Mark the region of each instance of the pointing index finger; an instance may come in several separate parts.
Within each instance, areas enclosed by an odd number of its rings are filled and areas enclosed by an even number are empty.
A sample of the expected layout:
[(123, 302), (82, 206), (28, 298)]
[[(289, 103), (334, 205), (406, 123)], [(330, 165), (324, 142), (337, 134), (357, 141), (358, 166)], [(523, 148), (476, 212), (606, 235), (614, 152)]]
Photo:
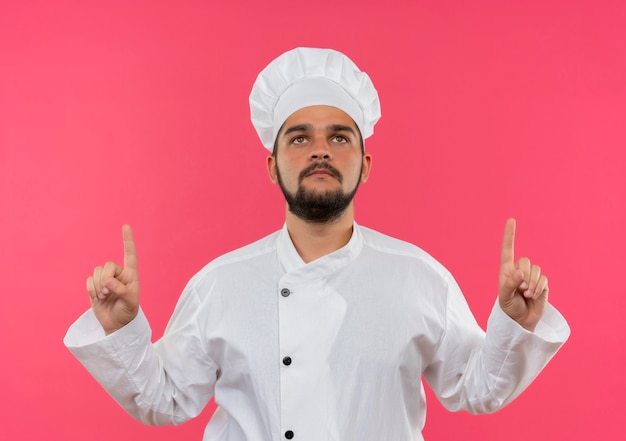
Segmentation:
[(512, 218), (507, 220), (506, 224), (502, 243), (501, 262), (503, 264), (514, 264), (514, 244), (516, 224), (516, 220)]
[(124, 267), (130, 269), (137, 270), (137, 257), (135, 245), (134, 238), (131, 227), (128, 225), (124, 225), (122, 229), (123, 240), (124, 246)]

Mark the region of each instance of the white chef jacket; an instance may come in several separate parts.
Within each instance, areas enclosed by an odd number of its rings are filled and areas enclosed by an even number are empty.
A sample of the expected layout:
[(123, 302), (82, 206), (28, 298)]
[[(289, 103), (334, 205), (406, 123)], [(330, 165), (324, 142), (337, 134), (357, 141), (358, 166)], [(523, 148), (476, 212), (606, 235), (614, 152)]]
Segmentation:
[(152, 345), (150, 328), (142, 310), (132, 322), (107, 337), (90, 309), (79, 318), (66, 335), (64, 343), (106, 389), (132, 416), (150, 425), (179, 424), (199, 414), (213, 396), (218, 407), (205, 430), (203, 441), (251, 441), (292, 439), (296, 441), (341, 441), (420, 440), (425, 418), (425, 397), (421, 380), (423, 376), (446, 408), (481, 413), (495, 411), (510, 402), (530, 383), (569, 336), (569, 326), (556, 310), (549, 305), (534, 333), (528, 332), (508, 317), (496, 303), (490, 316), (486, 335), (477, 324), (457, 284), (445, 268), (419, 248), (355, 224), (351, 240), (344, 248), (307, 264), (298, 256), (286, 228), (211, 262), (189, 281), (162, 338)]

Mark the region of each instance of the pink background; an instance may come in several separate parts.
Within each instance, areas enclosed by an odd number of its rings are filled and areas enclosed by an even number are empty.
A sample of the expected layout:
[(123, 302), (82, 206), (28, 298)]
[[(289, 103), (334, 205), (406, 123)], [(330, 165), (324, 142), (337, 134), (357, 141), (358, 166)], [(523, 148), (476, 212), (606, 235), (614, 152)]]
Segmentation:
[(552, 303), (567, 317), (572, 328), (572, 338), (525, 394), (501, 412), (487, 416), (447, 413), (430, 394), (426, 439), (521, 440), (609, 440), (622, 438), (625, 352), (624, 226), (626, 219), (626, 9), (624, 1), (424, 1), (348, 2), (321, 0), (306, 2), (231, 0), (218, 5), (200, 1), (4, 1), (0, 4), (0, 312), (1, 365), (0, 440), (163, 440), (176, 439), (199, 440), (213, 407), (182, 427), (150, 428), (133, 421), (108, 396), (61, 344), (67, 327), (89, 306), (84, 281), (95, 265), (121, 257), (121, 224), (130, 222), (136, 233), (142, 282), (142, 305), (159, 337), (186, 281), (210, 259), (280, 228), (284, 218), (282, 195), (266, 176), (263, 150), (249, 121), (247, 98), (257, 72), (279, 53), (297, 46), (333, 47), (344, 52), (369, 73), (381, 95), (383, 116), (367, 146), (374, 157), (372, 177), (357, 197), (357, 222), (425, 247), (454, 273), (481, 325), (495, 300), (500, 241), (505, 218), (518, 218), (517, 254), (531, 256), (550, 277)]

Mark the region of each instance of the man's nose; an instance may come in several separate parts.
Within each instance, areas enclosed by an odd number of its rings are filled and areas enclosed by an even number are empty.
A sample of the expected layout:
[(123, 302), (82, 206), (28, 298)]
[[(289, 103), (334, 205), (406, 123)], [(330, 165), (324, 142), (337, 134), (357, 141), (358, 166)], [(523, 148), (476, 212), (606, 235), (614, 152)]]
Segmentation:
[(315, 160), (322, 160), (320, 159), (328, 160), (332, 159), (331, 150), (330, 152), (330, 147), (327, 140), (323, 137), (316, 137), (313, 141), (309, 155), (310, 155), (310, 159)]

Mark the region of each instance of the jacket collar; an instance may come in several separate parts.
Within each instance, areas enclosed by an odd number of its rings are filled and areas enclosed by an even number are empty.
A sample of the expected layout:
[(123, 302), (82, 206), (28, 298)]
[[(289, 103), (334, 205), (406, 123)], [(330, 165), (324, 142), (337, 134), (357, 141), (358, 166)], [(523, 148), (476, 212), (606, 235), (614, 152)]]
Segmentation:
[(277, 249), (279, 262), (289, 279), (293, 277), (295, 281), (312, 280), (324, 278), (343, 268), (356, 259), (363, 247), (363, 236), (361, 230), (358, 225), (354, 221), (352, 235), (348, 243), (343, 247), (334, 252), (308, 263), (304, 262), (297, 252), (288, 232), (286, 222), (278, 235), (277, 244)]

